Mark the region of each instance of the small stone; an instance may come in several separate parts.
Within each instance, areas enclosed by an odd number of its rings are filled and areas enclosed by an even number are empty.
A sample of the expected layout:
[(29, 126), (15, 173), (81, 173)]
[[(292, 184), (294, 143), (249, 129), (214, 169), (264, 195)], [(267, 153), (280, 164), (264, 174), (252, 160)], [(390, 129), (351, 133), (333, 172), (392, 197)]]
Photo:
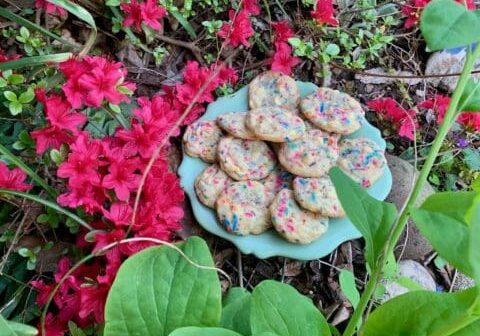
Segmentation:
[[(428, 270), (419, 263), (413, 260), (404, 260), (399, 262), (399, 276), (406, 277), (416, 282), (421, 286), (427, 290), (436, 291), (436, 285), (435, 281), (431, 275)], [(396, 282), (392, 282), (385, 284), (386, 292), (382, 301), (386, 301), (392, 298), (410, 291)]]
[[(415, 168), (408, 162), (400, 158), (387, 154), (386, 157), (393, 176), (393, 186), (392, 190), (385, 201), (394, 203), (399, 210), (402, 208), (412, 188), (412, 184)], [(405, 231), (399, 240), (396, 252), (398, 258), (402, 250), (402, 246), (407, 239), (402, 258), (417, 260), (422, 260), (428, 254), (434, 250), (426, 239), (421, 234), (413, 222), (409, 220), (407, 229), (408, 235), (406, 238)], [(427, 182), (417, 201), (417, 205), (420, 205), (427, 197), (435, 192), (432, 186)]]
[(464, 274), (459, 272), (456, 277), (455, 282), (453, 286), (453, 291), (459, 291), (467, 289), (475, 286), (475, 283), (473, 279), (469, 277)]
[[(466, 48), (455, 48), (439, 51), (432, 54), (427, 62), (425, 73), (427, 75), (437, 75), (461, 73), (466, 59)], [(429, 78), (426, 80), (436, 86), (440, 86), (445, 88), (452, 92), (454, 90), (459, 77), (457, 76), (452, 76), (450, 77), (445, 77)], [(473, 70), (480, 70), (480, 61), (477, 61)], [(474, 79), (478, 79), (480, 75), (473, 75)]]

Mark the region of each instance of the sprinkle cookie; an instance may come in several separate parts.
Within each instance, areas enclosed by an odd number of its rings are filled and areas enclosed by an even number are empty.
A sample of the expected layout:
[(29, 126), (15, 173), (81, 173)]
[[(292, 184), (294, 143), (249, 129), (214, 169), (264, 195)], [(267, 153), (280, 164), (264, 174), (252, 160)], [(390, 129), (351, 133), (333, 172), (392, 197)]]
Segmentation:
[(283, 167), (290, 172), (296, 175), (306, 177), (320, 177), (328, 173), (329, 169), (335, 165), (338, 157), (338, 150), (337, 139), (325, 132), (318, 130), (312, 130), (299, 140), (287, 143), (282, 143), (279, 150), (278, 155), (279, 160)]
[(220, 129), (214, 121), (198, 121), (188, 126), (183, 138), (184, 151), (190, 156), (194, 157), (198, 157), (207, 162), (212, 163), (216, 161), (217, 146), (222, 134)]
[(338, 198), (333, 184), (328, 176), (324, 176), (319, 178), (310, 178), (296, 177), (293, 181), (293, 186), (294, 196), (296, 200), (303, 208), (327, 217), (344, 217), (345, 213)]
[(383, 150), (373, 141), (367, 138), (358, 138), (354, 139), (346, 139), (340, 142), (339, 149), (338, 167), (341, 169), (355, 181), (365, 187), (369, 187), (379, 179), (383, 174), (385, 165), (387, 165)]
[(270, 211), (273, 225), (279, 234), (289, 241), (302, 244), (307, 244), (317, 239), (328, 230), (328, 218), (322, 216), (302, 209), (298, 205), (293, 196), (293, 191), (283, 188), (275, 198), (270, 206)]
[(248, 129), (245, 125), (245, 120), (248, 112), (231, 112), (220, 115), (217, 119), (217, 124), (225, 131), (231, 135), (242, 139), (253, 140), (257, 139), (253, 132)]
[(269, 106), (284, 106), (295, 110), (299, 102), (300, 96), (298, 88), (294, 79), (281, 73), (271, 71), (267, 71), (257, 76), (249, 85), (249, 105), (251, 109)]
[(283, 170), (281, 167), (277, 166), (270, 174), (268, 177), (260, 181), (265, 187), (266, 195), (267, 193), (268, 204), (270, 204), (279, 191), (286, 188), (291, 190), (292, 186), (293, 175), (287, 171)]
[(306, 131), (305, 125), (302, 119), (292, 111), (281, 107), (269, 107), (265, 108), (260, 108), (249, 111), (246, 117), (245, 121), (247, 128), (251, 130), (259, 139), (275, 142), (286, 142), (299, 139)]
[(303, 99), (300, 104), (301, 111), (306, 118), (318, 127), (324, 130), (345, 135), (352, 133), (360, 128), (363, 122), (364, 111), (359, 102), (352, 97), (345, 93), (327, 88), (319, 88), (313, 93)]
[(218, 217), (221, 223), (228, 232), (234, 233), (240, 235), (259, 234), (271, 227), (271, 220), (266, 197), (265, 188), (260, 182), (247, 180), (249, 181), (243, 181), (231, 183), (219, 196), (216, 203)]
[(222, 171), (218, 165), (214, 164), (207, 167), (201, 174), (196, 177), (194, 186), (197, 195), (200, 201), (205, 205), (211, 208), (215, 208), (215, 203), (217, 199), (219, 194), (233, 181), (224, 171)]
[(220, 140), (218, 147), (218, 157), (221, 168), (231, 177), (236, 180), (261, 180), (269, 175), (276, 165), (276, 158), (274, 153), (265, 142), (256, 140), (247, 140), (230, 137), (225, 137)]

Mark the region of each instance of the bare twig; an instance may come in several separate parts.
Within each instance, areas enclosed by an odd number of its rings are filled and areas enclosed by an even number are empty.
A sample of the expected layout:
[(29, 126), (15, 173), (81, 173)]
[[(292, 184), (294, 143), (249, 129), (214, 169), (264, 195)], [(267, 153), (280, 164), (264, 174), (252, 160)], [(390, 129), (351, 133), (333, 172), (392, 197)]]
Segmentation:
[(204, 61), (201, 55), (201, 50), (193, 43), (179, 40), (163, 35), (159, 35), (159, 34), (155, 36), (157, 39), (170, 44), (182, 47), (186, 49), (190, 50), (199, 63), (204, 64)]

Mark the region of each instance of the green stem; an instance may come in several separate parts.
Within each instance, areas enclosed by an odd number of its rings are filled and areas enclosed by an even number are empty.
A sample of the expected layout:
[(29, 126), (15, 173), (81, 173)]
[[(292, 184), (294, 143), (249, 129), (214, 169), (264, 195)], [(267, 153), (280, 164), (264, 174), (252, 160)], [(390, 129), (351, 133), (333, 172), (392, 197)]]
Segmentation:
[(5, 194), (19, 197), (33, 201), (55, 210), (58, 212), (63, 214), (75, 221), (79, 224), (83, 226), (90, 231), (95, 230), (91, 226), (82, 219), (73, 213), (61, 207), (56, 203), (45, 200), (41, 198), (36, 195), (11, 190), (7, 189), (0, 189), (0, 195)]
[(469, 52), (464, 66), (443, 121), (441, 125), (427, 157), (405, 206), (394, 225), (390, 236), (386, 243), (383, 253), (373, 270), (372, 274), (362, 295), (358, 307), (354, 312), (342, 336), (350, 336), (354, 335), (356, 327), (361, 319), (364, 312), (374, 292), (377, 283), (381, 278), (382, 272), (387, 260), (387, 256), (392, 253), (404, 229), (409, 217), (409, 209), (414, 206), (425, 184), (445, 138), (457, 116), (457, 107), (470, 77), (476, 59), (480, 54), (480, 43), (475, 49), (473, 53)]
[(7, 149), (7, 148), (0, 144), (0, 153), (4, 155), (7, 159), (18, 167), (22, 170), (34, 181), (44, 189), (46, 190), (49, 195), (52, 199), (56, 199), (57, 195), (56, 191), (48, 185), (46, 181), (37, 174), (28, 166), (16, 156)]

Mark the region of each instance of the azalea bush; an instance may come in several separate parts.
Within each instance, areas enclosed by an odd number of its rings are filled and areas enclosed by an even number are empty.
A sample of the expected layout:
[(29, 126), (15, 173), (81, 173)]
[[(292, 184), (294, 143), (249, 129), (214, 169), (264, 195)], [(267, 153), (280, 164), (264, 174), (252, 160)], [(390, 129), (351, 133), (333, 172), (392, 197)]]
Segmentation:
[[(153, 334), (170, 335), (321, 335), (338, 334), (312, 303), (290, 286), (270, 281), (261, 282), (251, 293), (232, 287), (222, 303), (218, 277), (206, 245), (198, 237), (172, 246), (180, 240), (185, 198), (175, 172), (174, 157), (181, 131), (204, 112), (206, 104), (245, 85), (259, 72), (270, 69), (311, 81), (325, 81), (335, 67), (362, 69), (371, 65), (388, 63), (387, 53), (394, 40), (394, 32), (404, 26), (406, 34), (414, 34), (422, 14), (421, 29), (430, 50), (465, 46), (478, 41), (477, 30), (471, 28), (460, 34), (441, 31), (445, 11), (474, 26), (475, 3), (442, 0), (393, 4), (386, 2), (359, 1), (346, 8), (330, 0), (282, 2), (204, 0), (177, 2), (149, 0), (107, 0), (103, 6), (93, 1), (36, 0), (33, 8), (0, 7), (0, 16), (5, 19), (0, 60), (0, 244), (6, 253), (0, 265), (0, 330), (8, 330), (11, 335), (86, 335)], [(360, 300), (351, 299), (355, 310), (344, 333), (351, 336), (359, 327), (366, 334), (382, 334), (386, 327), (394, 333), (420, 334), (428, 328), (449, 328), (430, 321), (422, 326), (412, 319), (420, 311), (434, 319), (439, 315), (421, 310), (425, 301), (435, 301), (432, 311), (449, 301), (461, 321), (454, 328), (464, 327), (476, 321), (476, 290), (452, 294), (421, 293), (386, 304), (367, 316), (365, 309), (385, 271), (385, 265), (409, 215), (444, 259), (477, 280), (474, 246), (478, 200), (475, 192), (437, 194), (418, 209), (407, 207), (398, 218), (391, 205), (370, 199), (338, 172), (331, 172), (345, 209), (366, 240), (365, 253), (370, 279)], [(474, 146), (480, 130), (476, 82), (467, 81), (477, 52), (469, 49), (469, 57), (455, 93), (427, 92), (425, 100), (412, 103), (384, 94), (365, 101), (373, 120), (383, 132), (391, 151), (412, 159), (415, 141), (426, 145), (420, 151), (423, 169), (408, 205), (412, 206), (426, 178), (440, 189), (455, 190), (461, 187), (447, 183), (449, 173), (465, 186), (478, 185), (478, 149)], [(133, 66), (116, 60), (112, 49), (133, 46), (134, 60), (146, 60), (150, 77), (161, 77), (153, 90), (142, 83), (137, 74), (128, 73)], [(404, 331), (389, 318), (414, 302), (420, 307), (408, 316), (414, 329)], [(451, 239), (463, 238), (457, 253), (443, 246), (456, 246), (457, 241), (442, 242), (431, 223), (442, 222)], [(457, 197), (456, 211), (446, 212), (445, 201)], [(53, 253), (54, 265), (45, 266), (42, 259)], [(447, 155), (452, 149), (461, 151), (449, 161)], [(444, 153), (439, 164), (433, 165), (438, 152)], [(350, 286), (358, 296), (352, 274)], [(170, 286), (164, 284), (174, 276), (176, 280)], [(439, 131), (432, 134), (426, 124)]]

